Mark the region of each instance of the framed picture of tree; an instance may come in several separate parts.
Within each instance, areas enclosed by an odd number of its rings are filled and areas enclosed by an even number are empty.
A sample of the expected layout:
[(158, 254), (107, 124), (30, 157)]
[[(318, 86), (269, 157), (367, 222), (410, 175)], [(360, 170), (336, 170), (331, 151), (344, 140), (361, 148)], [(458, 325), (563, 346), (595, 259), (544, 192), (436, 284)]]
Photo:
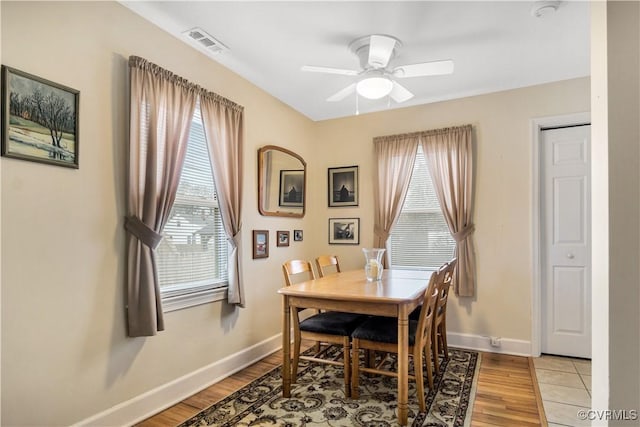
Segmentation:
[(51, 164), (73, 168), (79, 168), (78, 152), (79, 142), (78, 126), (79, 114), (79, 91), (3, 65), (2, 70), (2, 143), (1, 152), (2, 156)]

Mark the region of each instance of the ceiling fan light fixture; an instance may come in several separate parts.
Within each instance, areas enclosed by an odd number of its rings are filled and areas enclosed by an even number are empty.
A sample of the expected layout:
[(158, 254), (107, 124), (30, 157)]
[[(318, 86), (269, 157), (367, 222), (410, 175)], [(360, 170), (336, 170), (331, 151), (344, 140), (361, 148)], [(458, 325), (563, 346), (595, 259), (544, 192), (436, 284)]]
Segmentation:
[(359, 81), (356, 86), (356, 90), (359, 95), (368, 99), (379, 99), (389, 94), (393, 87), (393, 82), (389, 78), (376, 76), (377, 77), (368, 77)]
[(336, 93), (327, 98), (326, 102), (339, 102), (351, 95), (356, 94), (356, 104), (359, 97), (376, 100), (389, 96), (390, 100), (399, 103), (405, 102), (415, 96), (407, 89), (398, 83), (396, 79), (444, 75), (453, 73), (454, 67), (453, 61), (449, 59), (402, 65), (393, 67), (389, 63), (395, 56), (402, 44), (400, 40), (391, 36), (380, 34), (375, 34), (356, 39), (348, 47), (360, 60), (360, 70), (353, 70), (331, 67), (306, 65), (301, 67), (302, 71), (356, 76), (356, 80)]

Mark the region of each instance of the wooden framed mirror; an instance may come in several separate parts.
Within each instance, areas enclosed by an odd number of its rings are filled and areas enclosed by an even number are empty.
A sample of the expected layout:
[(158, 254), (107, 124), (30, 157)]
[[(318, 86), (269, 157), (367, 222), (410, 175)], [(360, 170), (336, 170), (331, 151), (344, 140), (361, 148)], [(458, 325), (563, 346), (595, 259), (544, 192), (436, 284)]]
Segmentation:
[(287, 149), (278, 146), (268, 145), (258, 149), (258, 206), (260, 214), (267, 216), (303, 217), (305, 213), (306, 195), (306, 163), (302, 157)]

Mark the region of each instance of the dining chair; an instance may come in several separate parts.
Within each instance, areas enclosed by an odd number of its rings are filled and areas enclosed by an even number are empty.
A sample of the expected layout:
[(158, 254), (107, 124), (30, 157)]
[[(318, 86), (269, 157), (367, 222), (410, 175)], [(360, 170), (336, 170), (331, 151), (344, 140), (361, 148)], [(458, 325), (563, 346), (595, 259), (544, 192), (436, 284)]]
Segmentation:
[(432, 329), (432, 337), (433, 355), (436, 372), (439, 372), (439, 356), (442, 352), (444, 360), (448, 359), (449, 355), (448, 349), (446, 327), (446, 319), (447, 305), (449, 293), (454, 271), (457, 264), (457, 258), (454, 258), (441, 268), (442, 276), (442, 280), (437, 283), (438, 291), (438, 298), (436, 302), (434, 319)]
[[(345, 395), (350, 396), (351, 389), (350, 382), (351, 359), (350, 354), (350, 336), (354, 329), (368, 317), (364, 315), (332, 311), (318, 312), (302, 320), (299, 315), (306, 308), (297, 308), (292, 312), (293, 335), (294, 339), (292, 356), (292, 382), (296, 383), (299, 361), (300, 359), (343, 367), (344, 373)], [(315, 279), (311, 263), (305, 260), (289, 260), (282, 265), (286, 286), (291, 286), (295, 280), (297, 282)], [(326, 343), (330, 345), (340, 345), (342, 349), (342, 362), (337, 358), (322, 358), (326, 351), (320, 348), (319, 343)], [(317, 342), (316, 351), (313, 355), (305, 355), (300, 352), (302, 338)]]
[[(410, 313), (409, 318), (413, 320), (418, 320), (420, 315), (421, 305), (420, 305)], [(441, 265), (437, 270), (438, 271), (443, 271), (448, 265), (450, 261), (448, 261)]]
[[(351, 333), (353, 354), (352, 359), (351, 397), (356, 400), (359, 395), (359, 380), (360, 372), (385, 375), (397, 378), (398, 373), (388, 369), (384, 366), (390, 353), (397, 354), (398, 350), (398, 319), (394, 317), (371, 316)], [(420, 411), (426, 412), (424, 384), (424, 369), (426, 365), (428, 386), (433, 389), (433, 374), (431, 366), (431, 332), (436, 300), (438, 296), (436, 282), (442, 278), (441, 272), (434, 272), (431, 276), (424, 297), (418, 320), (409, 320), (409, 353), (413, 359), (413, 375), (409, 375), (409, 379), (415, 379)], [(359, 361), (359, 349), (383, 352), (384, 356), (378, 364), (372, 367), (367, 366), (361, 367)]]
[(320, 277), (324, 277), (325, 275), (340, 272), (340, 267), (338, 258), (334, 255), (321, 255), (315, 259), (316, 268)]
[[(324, 277), (328, 274), (330, 274), (341, 272), (338, 257), (335, 255), (321, 255), (315, 259), (316, 268), (320, 277)], [(375, 356), (375, 352), (366, 350), (366, 357), (367, 363), (374, 363), (372, 361)]]

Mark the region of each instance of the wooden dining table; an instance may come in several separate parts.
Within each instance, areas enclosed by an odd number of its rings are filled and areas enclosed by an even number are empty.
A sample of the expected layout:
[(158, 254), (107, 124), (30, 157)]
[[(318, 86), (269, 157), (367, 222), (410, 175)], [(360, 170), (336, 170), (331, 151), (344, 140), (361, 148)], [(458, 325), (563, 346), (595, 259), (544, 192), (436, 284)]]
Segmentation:
[(328, 310), (393, 317), (398, 317), (398, 421), (400, 425), (407, 425), (408, 403), (408, 353), (409, 343), (408, 336), (409, 314), (421, 304), (432, 272), (423, 270), (385, 269), (380, 281), (367, 282), (364, 270), (345, 271), (278, 289), (283, 298), (282, 344), (283, 352), (282, 376), (283, 380), (283, 397), (291, 397), (291, 311), (292, 307)]

